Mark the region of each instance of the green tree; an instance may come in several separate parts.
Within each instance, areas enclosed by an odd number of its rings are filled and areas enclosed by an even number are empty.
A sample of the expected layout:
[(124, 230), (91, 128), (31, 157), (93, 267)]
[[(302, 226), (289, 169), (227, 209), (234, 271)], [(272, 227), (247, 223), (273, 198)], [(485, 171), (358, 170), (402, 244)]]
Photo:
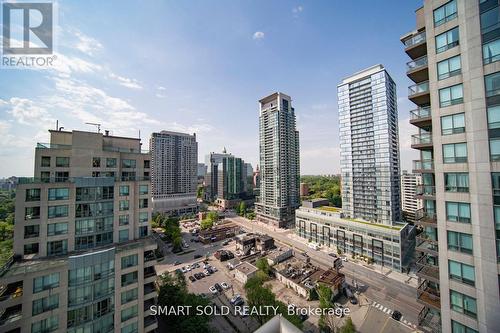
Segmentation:
[(339, 332), (342, 333), (356, 333), (355, 326), (352, 321), (351, 317), (348, 317), (344, 325), (340, 328)]
[(172, 241), (173, 251), (175, 252), (181, 250), (182, 250), (182, 237), (180, 236), (176, 236)]
[(216, 211), (211, 211), (207, 213), (207, 219), (212, 220), (210, 221), (216, 222), (219, 218), (218, 212)]
[(263, 273), (265, 277), (269, 277), (269, 276), (271, 272), (271, 268), (267, 259), (265, 258), (259, 258), (256, 262), (256, 267)]
[(241, 201), (239, 205), (237, 207), (237, 211), (238, 215), (243, 216), (245, 216), (246, 212), (246, 205), (244, 201)]
[(200, 227), (202, 230), (209, 229), (214, 225), (214, 221), (211, 220), (207, 218), (205, 219), (203, 219), (200, 223)]
[[(327, 309), (332, 307), (332, 302), (331, 302), (333, 294), (331, 288), (324, 284), (320, 283), (316, 289), (319, 299), (319, 308), (323, 309)], [(325, 331), (334, 332), (336, 328), (333, 316), (326, 316), (323, 314), (321, 314), (318, 324), (321, 331)]]
[(197, 198), (202, 199), (204, 198), (205, 188), (204, 186), (199, 186), (197, 189)]

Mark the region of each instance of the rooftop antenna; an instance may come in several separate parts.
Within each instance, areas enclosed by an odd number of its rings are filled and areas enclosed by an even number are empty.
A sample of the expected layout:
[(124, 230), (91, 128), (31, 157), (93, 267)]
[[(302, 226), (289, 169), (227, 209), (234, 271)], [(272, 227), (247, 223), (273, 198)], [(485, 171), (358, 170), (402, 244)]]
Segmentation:
[(97, 127), (97, 133), (100, 133), (101, 128), (101, 124), (99, 123), (95, 123), (87, 122), (84, 124), (93, 125)]

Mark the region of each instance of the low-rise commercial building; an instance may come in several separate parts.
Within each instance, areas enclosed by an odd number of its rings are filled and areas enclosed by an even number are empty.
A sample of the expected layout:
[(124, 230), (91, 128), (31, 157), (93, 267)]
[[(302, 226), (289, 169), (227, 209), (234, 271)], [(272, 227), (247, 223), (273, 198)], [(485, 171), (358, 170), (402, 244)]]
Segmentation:
[[(414, 248), (414, 227), (404, 223), (389, 225), (373, 223), (359, 219), (345, 218), (341, 209), (327, 206), (315, 206), (308, 203), (296, 210), (296, 234), (309, 242), (337, 249), (346, 254), (361, 255), (372, 259), (374, 263), (390, 267), (398, 271), (409, 264)], [(315, 208), (305, 207), (310, 206)]]
[(267, 258), (269, 265), (273, 266), (278, 264), (293, 256), (293, 252), (291, 248), (285, 247), (281, 247), (274, 250), (270, 253), (267, 256)]
[(248, 262), (242, 262), (242, 263), (236, 266), (234, 271), (235, 277), (238, 281), (244, 284), (250, 279), (255, 276), (258, 270), (255, 266)]

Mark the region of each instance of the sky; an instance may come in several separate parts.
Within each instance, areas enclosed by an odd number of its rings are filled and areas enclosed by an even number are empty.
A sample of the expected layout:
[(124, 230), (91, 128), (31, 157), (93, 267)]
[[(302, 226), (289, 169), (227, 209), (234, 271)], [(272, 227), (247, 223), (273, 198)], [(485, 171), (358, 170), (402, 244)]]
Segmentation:
[(54, 68), (36, 70), (0, 69), (0, 177), (17, 176), (33, 176), (33, 161), (36, 142), (49, 142), (49, 129), (55, 129), (56, 121), (67, 130), (96, 130), (85, 122), (99, 123), (113, 135), (141, 137), (146, 149), (151, 132), (166, 130), (196, 133), (199, 146), (198, 158), (201, 163), (209, 152), (220, 152), (223, 148), (255, 166), (258, 162), (258, 99), (280, 90), (291, 97), (300, 133), (301, 174), (339, 174), (339, 134), (337, 100), (337, 86), (343, 78), (375, 64), (383, 64), (397, 84), (401, 163), (401, 169), (411, 169), (411, 160), (419, 157), (410, 147), (410, 135), (417, 130), (408, 123), (410, 110), (414, 108), (407, 98), (407, 88), (411, 83), (405, 74), (407, 58), (399, 38), (415, 28), (415, 9), (421, 6), (421, 0), (349, 1), (333, 0), (301, 1), (269, 0), (109, 1), (61, 1), (57, 1), (56, 60)]

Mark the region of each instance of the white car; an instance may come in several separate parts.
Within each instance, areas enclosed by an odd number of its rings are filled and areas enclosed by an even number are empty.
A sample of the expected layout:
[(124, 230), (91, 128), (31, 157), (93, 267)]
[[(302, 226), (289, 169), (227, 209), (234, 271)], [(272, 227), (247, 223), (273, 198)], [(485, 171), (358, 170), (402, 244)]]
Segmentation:
[(186, 269), (188, 272), (191, 271), (192, 267), (191, 269), (191, 266), (187, 265), (189, 266), (186, 266)]
[(188, 270), (184, 267), (181, 268), (182, 273), (186, 273), (187, 271)]
[(217, 268), (212, 266), (211, 268), (213, 272), (217, 272), (218, 271)]
[(222, 282), (219, 284), (223, 287), (221, 288), (228, 289), (229, 287), (229, 286), (226, 282)]
[(349, 261), (348, 260), (347, 257), (343, 256), (342, 258), (341, 256), (341, 260), (345, 262)]
[(217, 290), (214, 286), (210, 286), (212, 287), (209, 287), (209, 291), (213, 294), (217, 294)]
[(241, 300), (241, 296), (238, 294), (236, 294), (230, 301), (231, 305), (232, 304), (236, 303), (240, 298)]

